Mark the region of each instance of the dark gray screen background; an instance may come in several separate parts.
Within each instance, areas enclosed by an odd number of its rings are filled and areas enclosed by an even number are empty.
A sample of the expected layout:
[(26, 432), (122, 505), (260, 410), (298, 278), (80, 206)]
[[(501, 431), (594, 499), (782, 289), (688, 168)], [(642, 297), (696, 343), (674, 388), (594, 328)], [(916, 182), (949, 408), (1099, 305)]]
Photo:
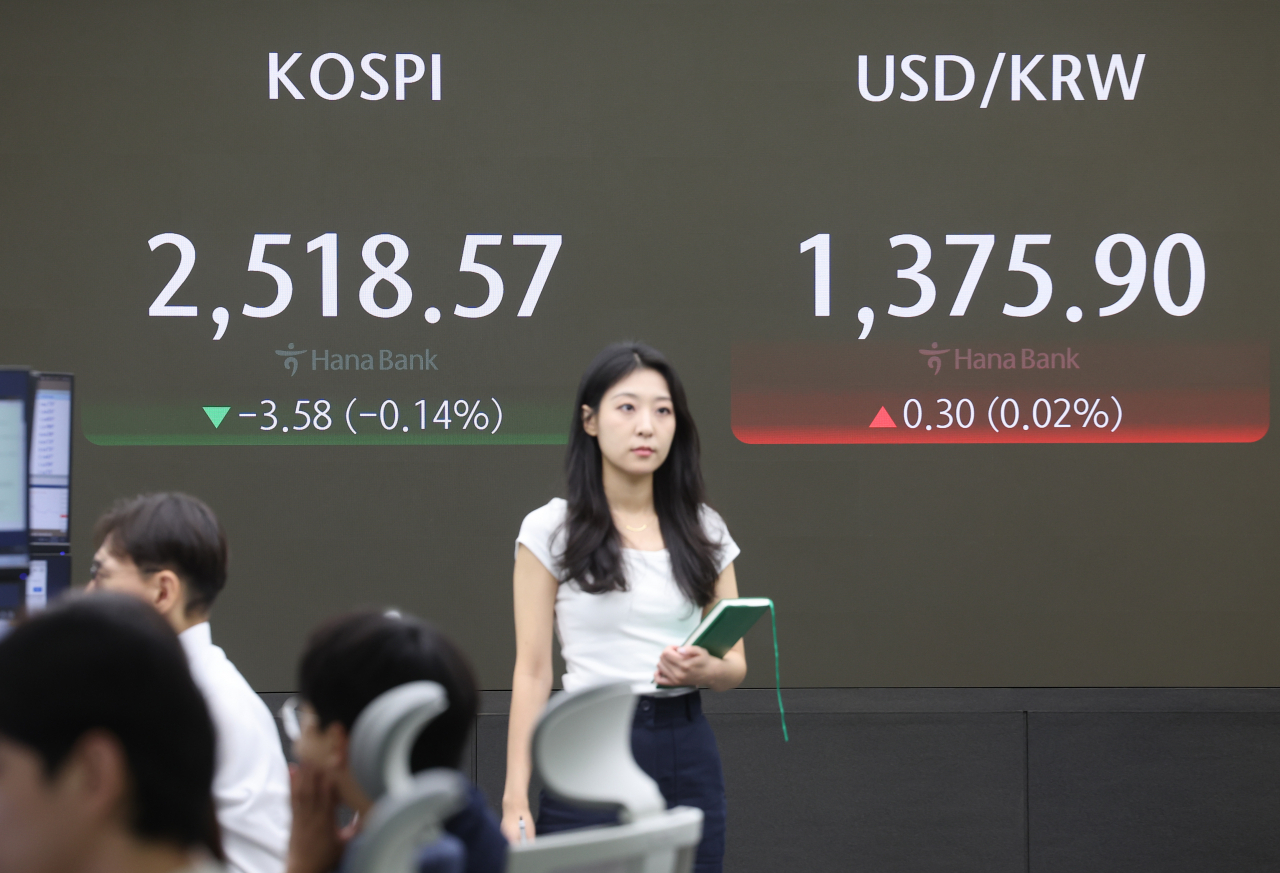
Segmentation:
[[(786, 686), (1279, 685), (1275, 439), (1240, 445), (921, 446), (746, 446), (730, 433), (730, 356), (734, 341), (852, 339), (858, 305), (876, 306), (875, 339), (998, 339), (1065, 344), (1073, 339), (1271, 340), (1275, 336), (1276, 10), (1264, 3), (49, 3), (7, 4), (0, 40), (0, 360), (77, 373), (78, 402), (218, 402), (219, 393), (279, 398), (418, 390), (424, 379), (462, 398), (490, 390), (570, 410), (574, 384), (590, 357), (609, 340), (640, 337), (666, 351), (683, 375), (702, 434), (710, 496), (744, 550), (737, 567), (742, 592), (777, 601)], [(214, 614), (214, 636), (258, 690), (287, 690), (307, 630), (353, 604), (392, 604), (436, 620), (468, 649), (485, 688), (508, 688), (513, 655), (510, 586), (513, 541), (524, 514), (560, 492), (561, 446), (102, 447), (76, 430), (73, 511), (77, 579), (88, 567), (91, 521), (117, 496), (161, 488), (191, 491), (218, 510), (232, 542), (232, 578)], [(1012, 233), (1054, 233), (1040, 258), (1061, 294), (1086, 286), (1100, 303), (1116, 299), (1093, 272), (1093, 248), (1111, 232), (1135, 233), (1148, 247), (1171, 232), (1190, 232), (1203, 244), (1209, 277), (1201, 309), (1176, 323), (1158, 310), (1149, 285), (1125, 317), (1071, 327), (1058, 315), (1011, 323), (997, 308), (1019, 281), (1002, 270)], [(1047, 54), (1033, 78), (1047, 92), (1049, 55), (1147, 56), (1136, 101), (1095, 101), (1086, 66), (1083, 102), (1009, 102), (1008, 59), (989, 109), (976, 107), (997, 51)], [(911, 55), (962, 54), (978, 68), (974, 94), (957, 103), (867, 103), (857, 93), (857, 55), (869, 54), (877, 91), (886, 54)], [(374, 320), (357, 306), (361, 241), (383, 231), (406, 239), (415, 302), (404, 317)], [(288, 376), (274, 352), (286, 343), (353, 351), (432, 348), (439, 373)], [(443, 101), (429, 102), (428, 74), (404, 100), (362, 101), (358, 58), (369, 52), (443, 54)], [(940, 302), (921, 320), (884, 317), (909, 256), (886, 241), (899, 232), (933, 239)], [(452, 317), (453, 303), (479, 304), (483, 281), (456, 271), (465, 234), (503, 233), (508, 243), (481, 258), (510, 278), (501, 310), (475, 322)], [(965, 324), (944, 324), (969, 256), (943, 258), (943, 234), (993, 232), (1000, 241)], [(268, 257), (294, 277), (294, 303), (276, 319), (244, 319), (239, 306), (270, 301), (271, 279), (245, 271), (253, 233), (294, 234)], [(171, 246), (151, 253), (146, 240), (164, 231), (186, 234), (197, 246), (196, 269), (172, 303), (201, 306), (198, 319), (148, 319), (146, 310), (178, 262)], [(564, 244), (534, 318), (514, 318), (539, 250), (512, 249), (511, 233), (563, 233)], [(340, 234), (340, 317), (319, 318), (319, 258), (304, 243), (328, 231)], [(340, 102), (317, 99), (307, 80), (311, 60), (333, 50), (358, 65), (354, 91)], [(812, 318), (812, 260), (797, 244), (818, 232), (832, 233), (832, 318)], [(290, 75), (308, 99), (267, 100), (267, 53), (304, 53)], [(772, 684), (767, 629), (750, 635), (751, 686)], [(233, 312), (226, 338), (213, 344), (210, 310), (222, 304)], [(426, 304), (446, 311), (437, 326), (421, 319)]]

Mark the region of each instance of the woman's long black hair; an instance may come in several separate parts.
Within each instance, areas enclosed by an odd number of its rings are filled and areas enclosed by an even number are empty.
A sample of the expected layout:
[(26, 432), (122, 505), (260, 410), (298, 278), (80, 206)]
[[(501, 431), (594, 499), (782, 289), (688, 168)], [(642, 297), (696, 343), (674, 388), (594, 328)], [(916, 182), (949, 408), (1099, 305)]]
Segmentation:
[(603, 487), (602, 458), (597, 439), (585, 432), (582, 417), (583, 406), (598, 411), (606, 391), (637, 369), (650, 369), (663, 376), (669, 388), (676, 424), (673, 442), (665, 462), (655, 471), (653, 481), (654, 503), (663, 539), (670, 556), (674, 577), (682, 593), (693, 603), (702, 608), (714, 600), (720, 544), (711, 541), (701, 523), (700, 511), (706, 496), (700, 468), (700, 442), (681, 381), (665, 357), (655, 349), (641, 343), (621, 343), (608, 346), (593, 361), (582, 378), (577, 395), (566, 462), (568, 511), (565, 523), (566, 547), (559, 561), (566, 578), (576, 580), (583, 590), (592, 593), (627, 590), (621, 543)]

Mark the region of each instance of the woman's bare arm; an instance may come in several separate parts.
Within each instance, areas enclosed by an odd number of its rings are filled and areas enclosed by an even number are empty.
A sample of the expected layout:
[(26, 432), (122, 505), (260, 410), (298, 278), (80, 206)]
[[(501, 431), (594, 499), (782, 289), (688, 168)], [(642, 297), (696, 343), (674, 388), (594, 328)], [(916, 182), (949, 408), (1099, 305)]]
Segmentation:
[(528, 793), (532, 769), (531, 758), (531, 740), (533, 729), (548, 700), (552, 683), (552, 637), (557, 580), (527, 548), (521, 545), (518, 549), (513, 577), (516, 654), (508, 732), (506, 781), (503, 799), (502, 831), (513, 843), (519, 840), (519, 819), (524, 818), (527, 836), (534, 836), (534, 827), (530, 811)]

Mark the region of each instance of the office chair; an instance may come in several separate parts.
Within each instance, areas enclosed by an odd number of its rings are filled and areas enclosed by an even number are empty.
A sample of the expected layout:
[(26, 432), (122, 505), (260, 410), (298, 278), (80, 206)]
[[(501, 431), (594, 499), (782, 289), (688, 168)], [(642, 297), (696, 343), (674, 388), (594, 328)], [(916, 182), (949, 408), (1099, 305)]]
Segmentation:
[(637, 766), (631, 751), (631, 729), (637, 698), (627, 683), (615, 683), (558, 695), (549, 705), (536, 727), (532, 747), (534, 765), (549, 793), (566, 802), (583, 806), (617, 809), (621, 823), (542, 836), (511, 849), (506, 873), (689, 873), (701, 834), (703, 813), (697, 808), (679, 807), (668, 810), (657, 784)]
[(360, 836), (353, 843), (342, 873), (416, 873), (416, 863), (422, 849), (443, 836), (443, 823), (467, 803), (467, 780), (457, 771), (439, 768), (412, 775), (409, 754), (423, 727), (449, 707), (445, 690), (435, 682), (419, 681), (398, 686), (383, 693), (363, 710), (353, 726), (350, 747), (352, 773), (366, 794), (376, 802)]

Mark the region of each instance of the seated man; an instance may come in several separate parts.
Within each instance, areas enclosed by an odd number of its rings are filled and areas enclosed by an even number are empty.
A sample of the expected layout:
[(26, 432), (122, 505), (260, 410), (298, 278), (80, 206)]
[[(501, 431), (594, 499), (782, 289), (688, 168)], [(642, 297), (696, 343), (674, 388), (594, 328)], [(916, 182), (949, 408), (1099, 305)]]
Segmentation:
[[(293, 775), (294, 826), (289, 848), (288, 873), (327, 873), (339, 867), (346, 845), (374, 804), (359, 786), (349, 766), (350, 733), (360, 712), (383, 692), (406, 683), (425, 680), (440, 684), (448, 696), (449, 708), (429, 723), (416, 741), (411, 754), (412, 772), (440, 767), (457, 769), (476, 715), (478, 694), (470, 666), (462, 652), (434, 628), (419, 619), (367, 610), (328, 621), (311, 635), (300, 663), (297, 703), (286, 704), (285, 725), (294, 739), (295, 754), (300, 763)], [(465, 873), (503, 873), (508, 845), (481, 792), (472, 784), (467, 806), (445, 822), (445, 832), (460, 841)], [(335, 809), (341, 801), (359, 816), (352, 827), (340, 833), (335, 825)], [(419, 869), (433, 868), (429, 851), (420, 860)]]
[(214, 783), (214, 797), (229, 868), (235, 873), (279, 873), (283, 869), (290, 828), (288, 772), (275, 723), (268, 709), (220, 648), (212, 644), (209, 617), (214, 602), (227, 581), (227, 540), (213, 511), (201, 501), (183, 494), (155, 493), (120, 501), (99, 520), (94, 534), (97, 545), (88, 588), (128, 593), (151, 603), (178, 633), (195, 681), (204, 694), (217, 730), (217, 771)]
[(223, 868), (213, 860), (221, 855), (211, 793), (215, 762), (215, 738), (207, 707), (189, 672), (183, 650), (166, 623), (150, 609), (132, 598), (106, 596), (68, 600), (11, 631), (0, 643), (0, 873), (215, 873)]

